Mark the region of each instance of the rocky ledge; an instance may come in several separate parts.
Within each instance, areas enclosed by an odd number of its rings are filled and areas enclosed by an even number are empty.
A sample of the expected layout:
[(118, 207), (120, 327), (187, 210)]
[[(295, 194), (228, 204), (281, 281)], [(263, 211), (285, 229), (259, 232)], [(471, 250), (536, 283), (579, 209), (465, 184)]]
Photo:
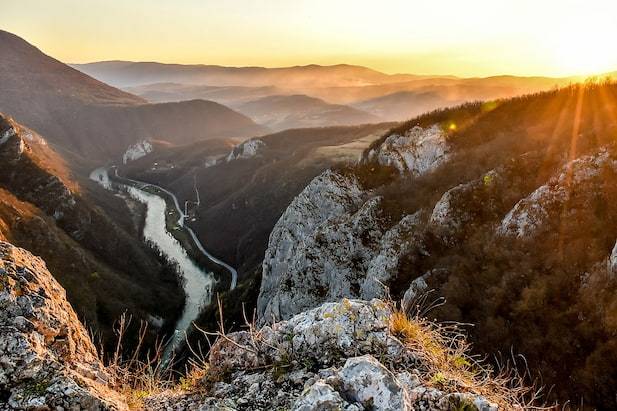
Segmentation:
[(146, 400), (146, 410), (269, 410), (289, 409), (301, 411), (318, 410), (463, 410), (492, 411), (501, 408), (473, 390), (461, 391), (452, 389), (445, 374), (436, 374), (425, 358), (426, 353), (409, 345), (392, 330), (393, 309), (381, 300), (366, 301), (345, 299), (338, 303), (327, 303), (281, 322), (257, 330), (234, 333), (218, 340), (211, 350), (207, 375), (194, 393), (165, 393)]
[(384, 141), (377, 149), (371, 150), (368, 154), (368, 160), (375, 160), (382, 165), (393, 166), (401, 173), (409, 173), (415, 176), (421, 175), (433, 170), (443, 163), (448, 160), (450, 153), (450, 148), (447, 141), (446, 134), (438, 124), (427, 128), (416, 126), (411, 128), (404, 134), (393, 134), (387, 137)]
[(98, 357), (97, 352), (88, 334), (70, 305), (66, 300), (65, 292), (49, 272), (42, 260), (5, 242), (0, 242), (0, 410), (81, 410), (126, 409), (119, 395), (108, 388), (110, 377)]
[[(48, 271), (42, 260), (5, 242), (0, 243), (0, 410), (126, 410), (130, 408), (153, 410), (246, 410), (284, 409), (303, 410), (465, 410), (488, 411), (513, 408), (495, 388), (498, 384), (477, 383), (476, 371), (463, 354), (450, 350), (447, 340), (442, 340), (431, 326), (419, 320), (411, 320), (381, 300), (346, 300), (328, 303), (259, 329), (253, 328), (218, 337), (202, 366), (197, 368), (201, 376), (188, 385), (181, 383), (169, 390), (150, 386), (147, 391), (130, 392), (130, 381), (121, 380), (102, 363), (89, 336), (66, 299), (65, 292)], [(137, 405), (133, 402), (136, 393), (140, 399)], [(115, 391), (115, 387), (123, 387), (121, 392)], [(129, 374), (130, 379), (141, 377)]]

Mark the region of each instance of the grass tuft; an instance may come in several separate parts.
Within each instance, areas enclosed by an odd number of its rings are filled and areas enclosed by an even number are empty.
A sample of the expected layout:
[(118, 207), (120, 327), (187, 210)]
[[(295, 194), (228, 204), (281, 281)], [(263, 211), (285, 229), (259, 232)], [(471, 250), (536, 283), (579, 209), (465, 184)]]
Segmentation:
[(504, 367), (497, 373), (486, 363), (470, 355), (470, 346), (461, 330), (460, 324), (439, 324), (428, 320), (420, 315), (409, 316), (403, 311), (395, 308), (390, 321), (390, 331), (421, 359), (426, 383), (442, 390), (448, 391), (469, 393), (482, 396), (502, 409), (537, 410), (554, 408), (549, 407), (535, 406), (540, 396), (541, 390), (536, 390), (525, 385), (519, 372), (514, 368)]

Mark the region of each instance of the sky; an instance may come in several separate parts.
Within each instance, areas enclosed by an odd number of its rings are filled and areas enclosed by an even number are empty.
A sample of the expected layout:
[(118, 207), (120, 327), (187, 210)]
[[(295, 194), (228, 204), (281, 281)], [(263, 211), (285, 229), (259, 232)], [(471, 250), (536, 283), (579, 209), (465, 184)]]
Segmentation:
[(501, 74), (558, 76), (591, 74), (617, 70), (617, 53), (613, 42), (617, 37), (617, 0), (464, 0), (200, 0), (0, 0), (0, 28), (21, 36), (55, 58), (68, 63), (79, 63), (104, 60), (156, 61), (171, 63), (274, 67), (310, 64), (359, 64), (389, 73), (448, 74), (463, 76), (484, 76)]

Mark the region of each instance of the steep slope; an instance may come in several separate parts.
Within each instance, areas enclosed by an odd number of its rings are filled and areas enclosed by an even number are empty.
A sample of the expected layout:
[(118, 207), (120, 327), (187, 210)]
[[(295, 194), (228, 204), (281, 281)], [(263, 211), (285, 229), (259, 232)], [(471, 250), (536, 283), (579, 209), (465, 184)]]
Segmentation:
[[(185, 147), (170, 148), (154, 152), (121, 168), (120, 172), (138, 180), (157, 183), (175, 192), (183, 203), (186, 199), (192, 202), (197, 200), (195, 189), (199, 191), (200, 206), (192, 204), (189, 211), (195, 220), (189, 223), (202, 237), (206, 247), (236, 267), (239, 263), (241, 273), (249, 274), (261, 262), (270, 230), (287, 205), (315, 175), (339, 161), (356, 161), (364, 149), (391, 124), (377, 125), (290, 130), (246, 141), (232, 148), (204, 142)], [(214, 232), (218, 235), (208, 235)]]
[(551, 393), (560, 400), (585, 404), (585, 409), (615, 409), (614, 384), (616, 380), (613, 312), (615, 307), (614, 254), (617, 229), (617, 156), (614, 139), (617, 128), (617, 86), (610, 84), (587, 84), (515, 99), (471, 104), (423, 115), (387, 133), (366, 150), (361, 163), (352, 167), (341, 167), (318, 176), (293, 201), (273, 229), (264, 261), (258, 308), (261, 323), (285, 317), (342, 297), (369, 298), (391, 295), (409, 302), (430, 291), (429, 299), (444, 297), (446, 302), (431, 312), (440, 319), (474, 324), (471, 333), (478, 351), (518, 352), (525, 355), (532, 373), (542, 372), (543, 382), (555, 387)]
[(204, 368), (194, 368), (191, 376), (182, 377), (179, 382), (162, 379), (157, 368), (158, 377), (151, 378), (147, 370), (135, 371), (120, 361), (104, 366), (84, 327), (65, 298), (64, 291), (46, 268), (42, 260), (5, 242), (0, 242), (0, 298), (4, 308), (0, 313), (0, 346), (4, 348), (0, 370), (0, 408), (5, 409), (66, 409), (119, 411), (128, 409), (169, 410), (224, 409), (228, 410), (289, 409), (300, 411), (331, 409), (390, 411), (421, 409), (431, 411), (493, 411), (523, 408), (526, 389), (520, 386), (506, 387), (507, 380), (495, 378), (489, 370), (473, 370), (481, 364), (466, 355), (462, 339), (452, 340), (436, 326), (418, 318), (410, 319), (383, 301), (344, 301), (327, 304), (270, 327), (233, 333), (216, 340), (206, 359), (200, 358)]
[(1, 409), (40, 409), (59, 408), (87, 410), (100, 409), (127, 409), (120, 395), (108, 388), (111, 377), (99, 359), (97, 351), (88, 334), (65, 297), (65, 292), (46, 268), (45, 262), (22, 249), (16, 248), (7, 242), (0, 242), (0, 297), (4, 306), (0, 313), (0, 344), (3, 348), (3, 365), (0, 369), (0, 387), (1, 399), (7, 408), (1, 405)]
[[(45, 258), (49, 267), (61, 284), (67, 289), (69, 298), (82, 319), (97, 331), (105, 345), (111, 343), (113, 323), (127, 310), (137, 319), (148, 320), (158, 317), (164, 320), (164, 332), (170, 327), (182, 308), (183, 296), (173, 268), (168, 266), (153, 252), (143, 247), (133, 221), (118, 218), (115, 224), (107, 214), (93, 204), (88, 189), (75, 181), (59, 157), (46, 145), (45, 140), (35, 133), (0, 115), (0, 159), (5, 168), (0, 175), (0, 226), (3, 238), (31, 250)], [(106, 199), (119, 215), (130, 215), (122, 201)]]
[(293, 128), (325, 127), (329, 126), (363, 124), (380, 122), (378, 118), (365, 112), (346, 106), (329, 104), (322, 100), (302, 95), (283, 96), (277, 95), (266, 97), (239, 105), (236, 109), (258, 123), (266, 126), (270, 129), (276, 131)]
[(46, 55), (22, 39), (9, 33), (0, 30), (0, 111), (8, 114), (44, 135), (48, 141), (65, 154), (81, 156), (92, 162), (102, 162), (116, 156), (136, 141), (147, 138), (156, 138), (186, 143), (206, 138), (231, 137), (245, 137), (261, 134), (263, 129), (244, 116), (214, 102), (196, 101), (172, 104), (150, 105), (142, 99), (104, 84)]
[[(142, 104), (145, 100), (110, 86), (69, 67), (57, 60), (45, 55), (35, 47), (14, 34), (0, 30), (0, 53), (2, 57), (0, 67), (0, 77), (2, 81), (2, 94), (3, 104), (14, 106), (16, 110), (35, 109), (47, 106), (52, 106), (58, 103), (58, 98), (62, 97), (67, 104), (86, 104), (119, 105)], [(17, 94), (26, 92), (31, 96), (30, 100), (23, 100), (18, 98)], [(31, 100), (40, 102), (33, 106)]]

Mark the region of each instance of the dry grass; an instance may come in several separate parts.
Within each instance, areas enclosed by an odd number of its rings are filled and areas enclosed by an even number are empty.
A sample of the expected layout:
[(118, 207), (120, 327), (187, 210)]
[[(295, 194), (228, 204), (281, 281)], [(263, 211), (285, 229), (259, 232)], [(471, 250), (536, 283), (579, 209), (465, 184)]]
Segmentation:
[[(470, 346), (461, 330), (461, 324), (439, 324), (426, 319), (426, 311), (415, 306), (416, 314), (408, 314), (391, 303), (393, 312), (390, 321), (390, 331), (421, 359), (420, 370), (426, 384), (448, 392), (460, 392), (481, 395), (504, 410), (558, 410), (556, 407), (537, 406), (541, 392), (524, 384), (529, 374), (522, 374), (512, 365), (500, 367), (495, 371), (483, 361), (469, 354)], [(210, 372), (207, 359), (200, 347), (196, 350), (188, 346), (193, 355), (183, 373), (172, 370), (173, 360), (164, 365), (162, 360), (163, 344), (159, 344), (151, 351), (140, 353), (148, 325), (142, 323), (139, 331), (140, 343), (135, 351), (128, 357), (123, 355), (122, 340), (131, 321), (124, 316), (118, 322), (115, 330), (118, 336), (116, 350), (107, 363), (107, 370), (112, 375), (111, 388), (123, 395), (131, 410), (143, 409), (145, 398), (164, 393), (179, 393), (197, 390), (210, 380), (219, 380), (219, 376)], [(255, 328), (254, 321), (248, 321), (245, 315), (245, 322), (253, 341), (253, 347), (238, 346), (238, 349), (248, 350), (257, 349), (256, 341), (259, 337), (259, 331)], [(221, 321), (219, 331), (212, 333), (199, 329), (211, 348), (211, 337), (228, 339)], [(264, 366), (276, 371), (277, 363)], [(219, 300), (219, 315), (222, 319), (222, 307)]]
[(144, 400), (148, 397), (167, 392), (181, 392), (190, 390), (197, 386), (206, 373), (207, 364), (203, 357), (196, 357), (189, 361), (183, 374), (173, 369), (174, 362), (173, 358), (168, 361), (163, 361), (164, 344), (160, 341), (151, 349), (144, 351), (143, 346), (147, 332), (148, 326), (145, 322), (140, 323), (138, 343), (137, 347), (128, 356), (123, 350), (123, 340), (131, 322), (131, 318), (123, 315), (117, 323), (114, 329), (117, 336), (116, 349), (109, 359), (103, 358), (107, 370), (111, 377), (110, 386), (122, 395), (131, 410), (140, 410), (144, 408)]
[(420, 314), (408, 315), (402, 310), (394, 308), (390, 323), (390, 329), (393, 335), (397, 336), (409, 349), (418, 354), (422, 361), (425, 374), (425, 383), (446, 391), (471, 393), (482, 396), (498, 405), (500, 409), (541, 410), (556, 409), (553, 407), (536, 406), (542, 390), (537, 390), (524, 384), (525, 378), (511, 365), (502, 367), (496, 372), (486, 363), (470, 354), (470, 346), (461, 330), (460, 324), (439, 324), (428, 320)]

